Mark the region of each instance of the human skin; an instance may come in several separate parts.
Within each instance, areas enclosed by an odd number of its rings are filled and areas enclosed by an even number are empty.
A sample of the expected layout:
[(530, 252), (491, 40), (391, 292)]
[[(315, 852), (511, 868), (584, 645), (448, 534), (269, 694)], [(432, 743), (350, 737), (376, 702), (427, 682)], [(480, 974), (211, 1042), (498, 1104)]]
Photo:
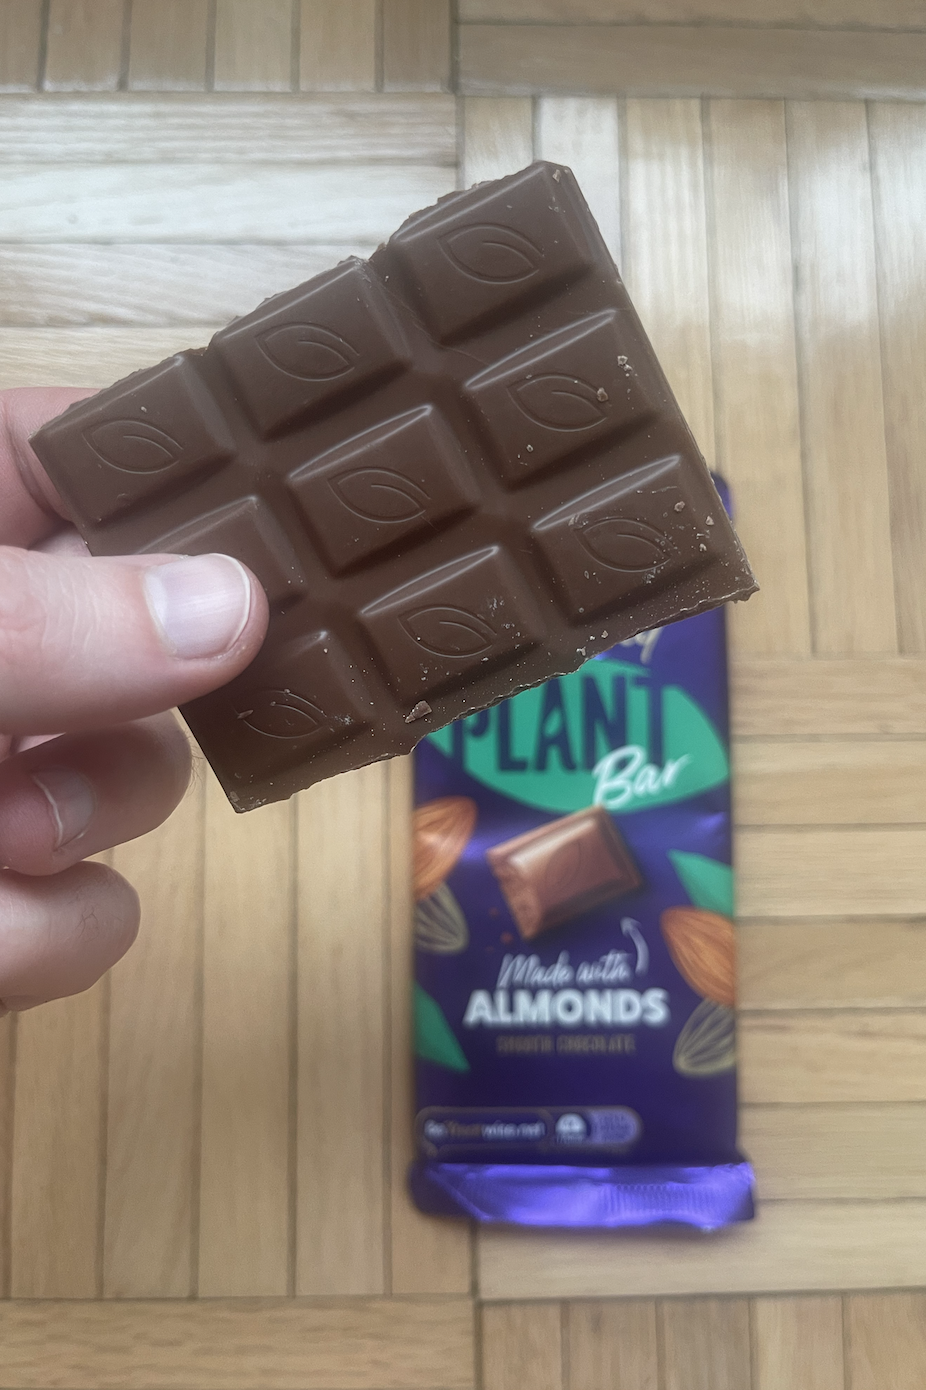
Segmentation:
[(91, 392), (61, 387), (0, 391), (0, 1015), (87, 989), (126, 952), (139, 928), (139, 903), (134, 890), (119, 874), (86, 858), (150, 831), (168, 817), (184, 794), (192, 768), (188, 741), (169, 710), (228, 682), (253, 659), (265, 635), (268, 616), (265, 593), (252, 574), (230, 557), (177, 558), (171, 555), (93, 559), (67, 519), (65, 509), (27, 442), (40, 425)]

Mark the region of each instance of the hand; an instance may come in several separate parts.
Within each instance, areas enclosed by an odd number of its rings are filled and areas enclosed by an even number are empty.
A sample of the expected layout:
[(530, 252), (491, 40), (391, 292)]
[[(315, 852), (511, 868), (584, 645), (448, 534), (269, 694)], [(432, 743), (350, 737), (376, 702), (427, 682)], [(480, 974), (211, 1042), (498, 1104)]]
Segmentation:
[(0, 1015), (90, 987), (129, 947), (138, 929), (138, 896), (124, 879), (101, 864), (81, 862), (88, 856), (143, 834), (165, 820), (183, 796), (190, 774), (189, 744), (168, 709), (225, 684), (251, 661), (263, 640), (268, 619), (265, 593), (249, 571), (229, 557), (178, 558), (164, 555), (119, 559), (91, 558), (26, 441), (38, 426), (90, 392), (60, 389), (0, 391)]

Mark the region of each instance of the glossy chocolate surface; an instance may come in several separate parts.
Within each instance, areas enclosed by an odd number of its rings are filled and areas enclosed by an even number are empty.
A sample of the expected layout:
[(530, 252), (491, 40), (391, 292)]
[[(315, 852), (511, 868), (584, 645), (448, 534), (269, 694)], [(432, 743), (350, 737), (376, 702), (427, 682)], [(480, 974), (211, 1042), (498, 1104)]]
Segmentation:
[(324, 777), (408, 750), (432, 729), (581, 664), (586, 657), (638, 632), (752, 593), (754, 580), (712, 484), (571, 172), (542, 162), (511, 177), (451, 196), (409, 220), (368, 262), (353, 260), (265, 304), (216, 335), (204, 351), (182, 353), (71, 408), (36, 434), (33, 445), (94, 554), (230, 552), (249, 566), (267, 589), (272, 613), (270, 632), (260, 655), (238, 679), (182, 711), (237, 810), (284, 798)]

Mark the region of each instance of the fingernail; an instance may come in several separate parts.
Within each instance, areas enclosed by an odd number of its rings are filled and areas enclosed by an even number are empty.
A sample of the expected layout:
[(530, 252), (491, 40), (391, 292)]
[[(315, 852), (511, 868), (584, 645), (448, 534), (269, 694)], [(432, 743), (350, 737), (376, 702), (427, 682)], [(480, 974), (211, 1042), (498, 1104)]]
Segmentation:
[(32, 774), (32, 779), (44, 794), (50, 806), (56, 829), (55, 849), (59, 850), (80, 836), (86, 829), (96, 809), (96, 796), (91, 783), (82, 775), (66, 767), (53, 766)]
[(145, 570), (144, 579), (149, 606), (162, 635), (173, 654), (189, 659), (215, 657), (229, 650), (239, 638), (248, 620), (251, 603), (251, 586), (247, 573), (237, 560), (223, 554), (180, 559)]

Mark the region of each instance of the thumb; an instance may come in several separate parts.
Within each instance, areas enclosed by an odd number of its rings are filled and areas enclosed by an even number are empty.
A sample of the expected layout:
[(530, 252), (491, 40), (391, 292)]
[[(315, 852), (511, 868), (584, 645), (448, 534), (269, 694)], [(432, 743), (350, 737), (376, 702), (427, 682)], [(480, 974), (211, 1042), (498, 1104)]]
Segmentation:
[(115, 559), (54, 555), (0, 546), (0, 732), (15, 735), (74, 731), (144, 717), (197, 697), (228, 682), (251, 662), (264, 638), (268, 617), (266, 595), (258, 582), (237, 560), (217, 554), (198, 557), (150, 556)]

